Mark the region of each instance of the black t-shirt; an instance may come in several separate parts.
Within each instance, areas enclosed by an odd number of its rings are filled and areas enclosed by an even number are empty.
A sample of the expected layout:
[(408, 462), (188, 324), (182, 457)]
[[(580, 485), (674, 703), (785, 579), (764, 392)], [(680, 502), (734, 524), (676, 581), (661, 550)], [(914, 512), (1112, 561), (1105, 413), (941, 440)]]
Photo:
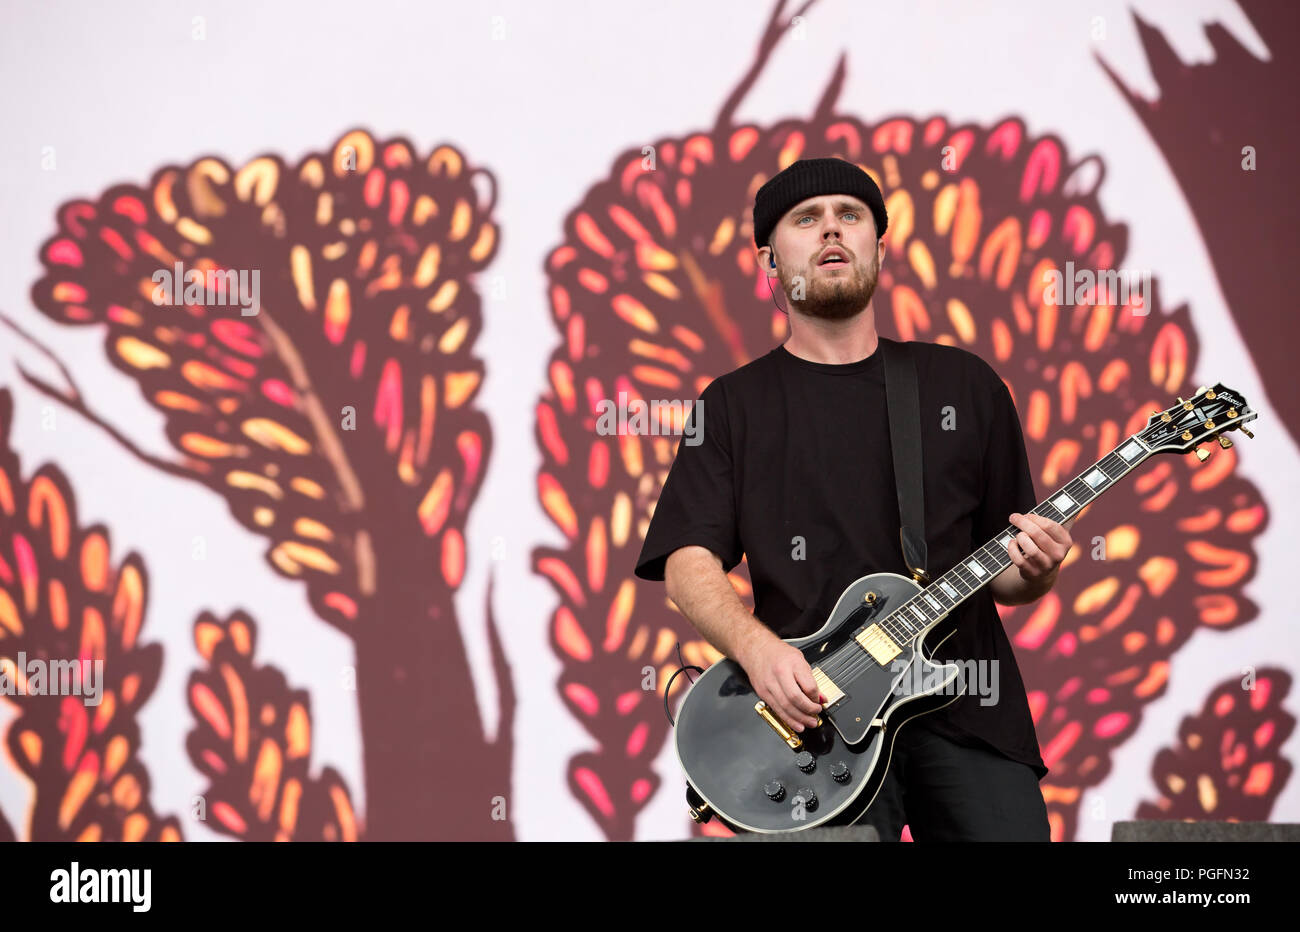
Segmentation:
[[(863, 575), (888, 571), (910, 578), (899, 545), (900, 520), (889, 436), (883, 365), (879, 348), (866, 359), (838, 366), (798, 358), (781, 346), (708, 384), (694, 407), (650, 521), (635, 572), (641, 579), (663, 580), (667, 556), (685, 545), (700, 545), (717, 554), (728, 572), (746, 556), (757, 618), (785, 640), (809, 635), (824, 626), (844, 588)], [(1011, 512), (1028, 513), (1038, 504), (1016, 409), (1004, 382), (981, 357), (948, 345), (912, 342), (920, 400), (925, 523), (930, 577), (935, 579), (1008, 527)], [(1021, 675), (988, 586), (957, 607), (927, 638), (937, 660), (996, 660), (997, 702), (982, 705), (977, 683), (968, 679), (966, 696), (917, 720), (963, 745), (988, 746), (1046, 776)]]

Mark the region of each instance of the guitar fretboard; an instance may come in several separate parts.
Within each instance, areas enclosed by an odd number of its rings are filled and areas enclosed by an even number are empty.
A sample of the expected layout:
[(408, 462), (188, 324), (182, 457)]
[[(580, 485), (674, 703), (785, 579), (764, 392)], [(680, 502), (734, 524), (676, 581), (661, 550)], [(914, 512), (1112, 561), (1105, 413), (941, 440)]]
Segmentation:
[[(1007, 551), (1010, 542), (1022, 529), (1009, 525), (996, 536), (877, 623), (901, 646), (912, 640), (928, 626), (947, 614), (1013, 564)], [(1060, 523), (1074, 516), (1152, 454), (1151, 450), (1135, 436), (1131, 436), (1033, 509), (1033, 513)]]

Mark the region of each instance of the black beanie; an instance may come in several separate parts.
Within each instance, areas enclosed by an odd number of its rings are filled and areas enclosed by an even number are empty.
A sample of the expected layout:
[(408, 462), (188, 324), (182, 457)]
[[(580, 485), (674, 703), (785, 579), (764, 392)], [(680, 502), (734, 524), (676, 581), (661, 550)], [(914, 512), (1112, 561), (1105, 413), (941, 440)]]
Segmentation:
[(855, 164), (839, 158), (815, 158), (797, 160), (763, 184), (756, 194), (754, 208), (754, 240), (757, 247), (768, 246), (772, 231), (785, 213), (806, 199), (822, 195), (846, 194), (858, 198), (870, 208), (875, 222), (877, 238), (883, 237), (887, 226), (887, 215), (881, 191), (871, 177)]

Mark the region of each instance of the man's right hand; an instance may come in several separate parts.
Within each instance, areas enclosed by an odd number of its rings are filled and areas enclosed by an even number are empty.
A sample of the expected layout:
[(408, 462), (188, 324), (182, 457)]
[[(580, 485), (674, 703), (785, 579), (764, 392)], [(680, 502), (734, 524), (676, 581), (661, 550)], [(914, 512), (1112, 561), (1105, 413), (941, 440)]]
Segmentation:
[(814, 727), (822, 711), (821, 694), (813, 677), (812, 670), (801, 651), (778, 638), (772, 637), (753, 649), (741, 663), (757, 695), (788, 725), (798, 733), (806, 727)]

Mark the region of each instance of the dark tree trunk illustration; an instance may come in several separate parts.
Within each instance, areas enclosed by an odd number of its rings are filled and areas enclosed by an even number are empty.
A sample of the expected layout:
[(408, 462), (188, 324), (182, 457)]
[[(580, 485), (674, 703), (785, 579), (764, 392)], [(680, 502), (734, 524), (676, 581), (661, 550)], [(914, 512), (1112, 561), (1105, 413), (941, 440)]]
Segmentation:
[[(421, 835), (421, 826), (434, 828), (450, 817), (474, 826), (466, 835), (476, 840), (511, 840), (510, 822), (492, 820), (495, 798), (511, 801), (510, 753), (481, 737), (479, 705), (467, 665), (448, 665), (439, 658), (464, 654), (464, 645), (454, 621), (450, 600), (429, 605), (416, 588), (396, 585), (379, 589), (388, 596), (373, 628), (357, 637), (357, 693), (362, 728), (366, 743), (366, 784), (392, 796), (391, 802), (367, 799), (367, 834), (373, 838), (413, 840), (444, 836), (444, 829)], [(488, 624), (496, 680), (503, 685), (502, 707), (513, 709), (510, 675), (494, 623)], [(512, 715), (503, 715), (497, 734), (508, 737), (513, 723)]]

